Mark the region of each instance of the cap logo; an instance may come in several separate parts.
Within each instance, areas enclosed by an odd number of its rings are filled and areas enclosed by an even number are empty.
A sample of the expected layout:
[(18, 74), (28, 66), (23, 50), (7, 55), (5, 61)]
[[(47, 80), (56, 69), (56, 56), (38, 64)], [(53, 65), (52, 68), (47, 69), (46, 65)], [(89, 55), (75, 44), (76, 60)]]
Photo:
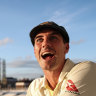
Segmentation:
[(39, 25), (47, 25), (45, 24), (51, 25), (53, 23), (49, 22), (44, 22)]

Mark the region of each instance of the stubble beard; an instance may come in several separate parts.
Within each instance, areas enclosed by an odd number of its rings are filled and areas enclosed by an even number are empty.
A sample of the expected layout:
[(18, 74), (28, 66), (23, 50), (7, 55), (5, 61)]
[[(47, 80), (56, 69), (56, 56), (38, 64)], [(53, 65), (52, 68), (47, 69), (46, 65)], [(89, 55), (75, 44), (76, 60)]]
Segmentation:
[(57, 64), (56, 63), (56, 56), (53, 60), (45, 61), (40, 60), (42, 61), (39, 63), (41, 68), (43, 69), (41, 70), (49, 70), (50, 71), (55, 69)]

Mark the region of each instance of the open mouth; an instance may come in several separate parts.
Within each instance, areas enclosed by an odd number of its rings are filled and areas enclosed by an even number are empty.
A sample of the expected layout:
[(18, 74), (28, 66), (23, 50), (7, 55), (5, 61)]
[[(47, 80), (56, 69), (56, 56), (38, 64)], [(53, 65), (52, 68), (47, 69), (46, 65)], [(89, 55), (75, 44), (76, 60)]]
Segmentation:
[(45, 52), (41, 55), (43, 59), (45, 59), (50, 58), (50, 59), (54, 57), (54, 54), (50, 52)]

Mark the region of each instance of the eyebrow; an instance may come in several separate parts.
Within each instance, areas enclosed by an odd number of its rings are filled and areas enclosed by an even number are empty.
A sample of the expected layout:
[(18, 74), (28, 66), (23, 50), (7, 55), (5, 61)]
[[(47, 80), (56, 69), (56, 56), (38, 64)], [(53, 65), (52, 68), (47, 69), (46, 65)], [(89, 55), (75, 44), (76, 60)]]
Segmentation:
[(61, 34), (55, 31), (50, 34), (51, 35), (59, 35)]

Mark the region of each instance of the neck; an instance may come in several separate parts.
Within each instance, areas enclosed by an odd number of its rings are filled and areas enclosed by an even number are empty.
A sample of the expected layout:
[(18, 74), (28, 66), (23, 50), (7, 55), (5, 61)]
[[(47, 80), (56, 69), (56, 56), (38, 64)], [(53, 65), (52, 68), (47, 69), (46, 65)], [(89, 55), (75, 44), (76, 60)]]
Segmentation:
[(58, 82), (59, 77), (61, 72), (64, 65), (61, 66), (61, 67), (55, 70), (43, 70), (45, 75), (46, 80), (47, 79), (49, 87), (53, 90), (54, 90)]

